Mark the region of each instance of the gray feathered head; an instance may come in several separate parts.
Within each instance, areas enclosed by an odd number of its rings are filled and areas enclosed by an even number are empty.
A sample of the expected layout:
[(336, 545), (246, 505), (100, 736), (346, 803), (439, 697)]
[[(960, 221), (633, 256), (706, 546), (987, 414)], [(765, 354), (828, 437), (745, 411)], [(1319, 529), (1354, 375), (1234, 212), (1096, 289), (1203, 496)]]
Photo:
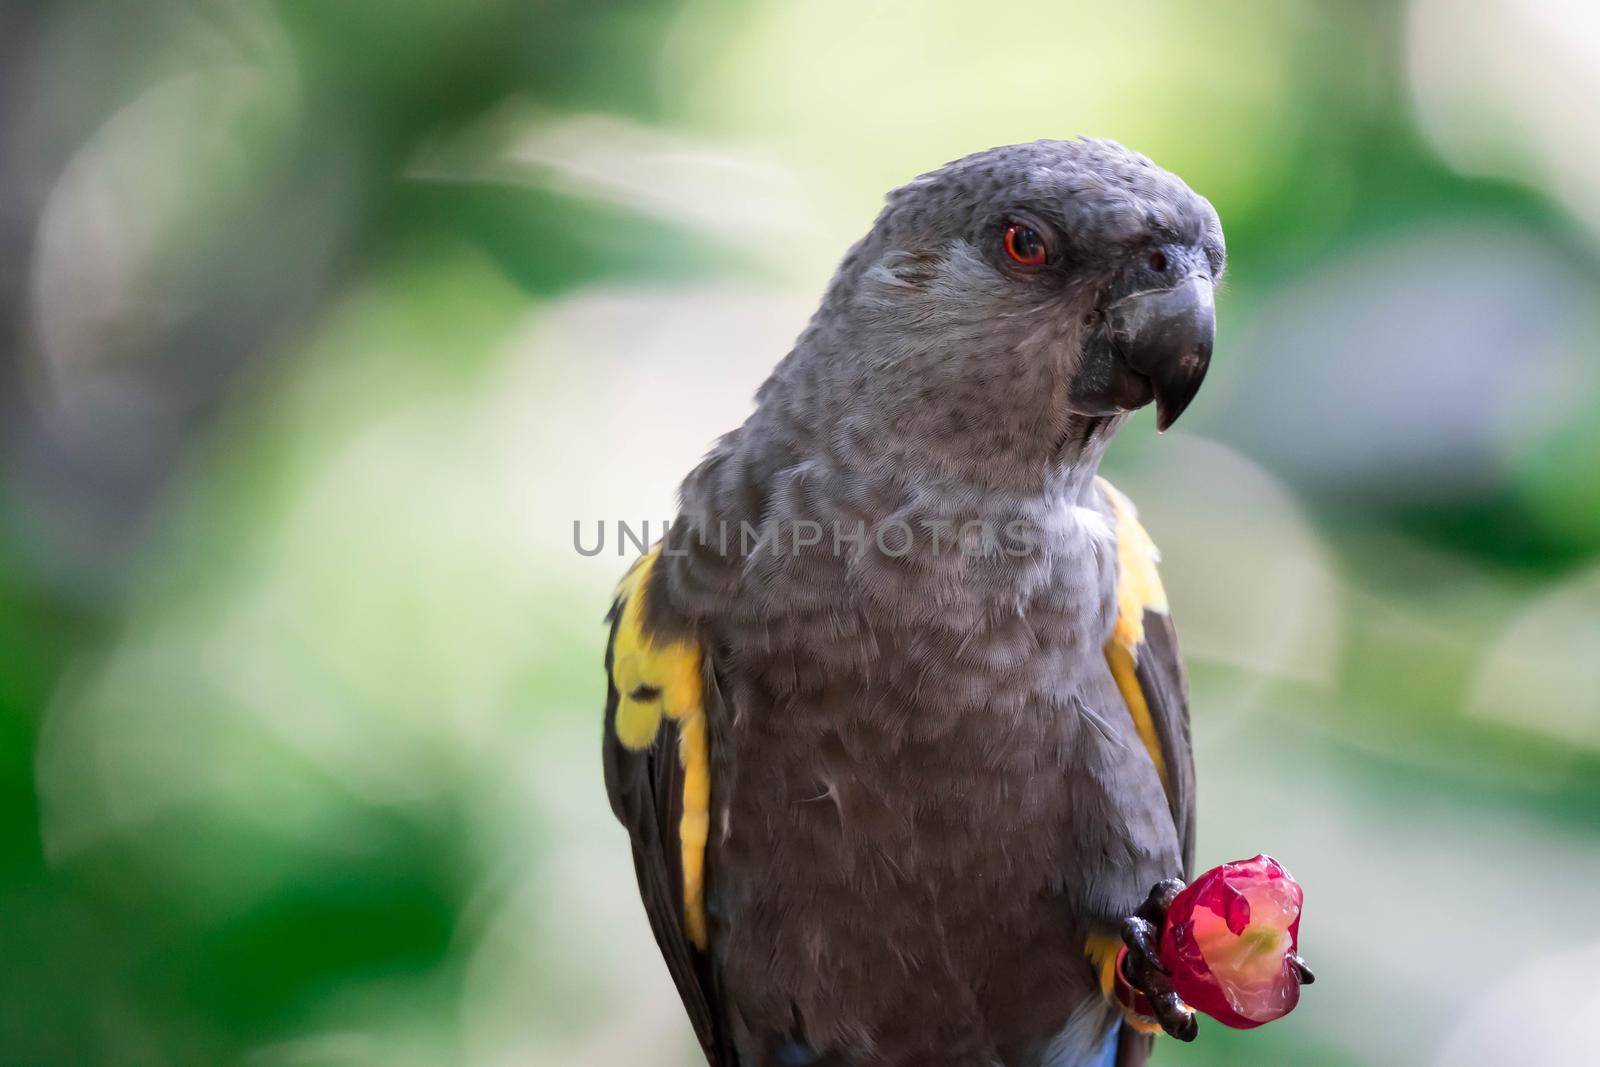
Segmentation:
[(1149, 159), (1109, 141), (1039, 141), (993, 149), (958, 160), (892, 191), (872, 231), (846, 256), (811, 327), (767, 390), (803, 391), (825, 413), (834, 446), (849, 453), (895, 455), (928, 470), (998, 481), (1031, 480), (1039, 470), (1074, 460), (1110, 434), (1128, 412), (1155, 400), (1161, 430), (1172, 424), (1196, 393), (1210, 361), (1214, 330), (1213, 288), (1225, 265), (1221, 226), (1210, 204)]

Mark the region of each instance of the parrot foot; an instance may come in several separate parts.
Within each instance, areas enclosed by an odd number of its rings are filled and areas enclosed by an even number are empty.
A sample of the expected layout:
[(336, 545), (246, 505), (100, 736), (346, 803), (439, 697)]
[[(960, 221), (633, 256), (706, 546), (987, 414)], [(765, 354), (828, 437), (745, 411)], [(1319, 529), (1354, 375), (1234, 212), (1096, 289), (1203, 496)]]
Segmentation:
[(1128, 949), (1122, 973), (1134, 990), (1144, 994), (1155, 1017), (1167, 1034), (1181, 1041), (1193, 1041), (1198, 1033), (1197, 1013), (1173, 990), (1169, 973), (1159, 960), (1159, 943), (1170, 906), (1185, 884), (1179, 879), (1167, 879), (1154, 886), (1144, 903), (1121, 924), (1121, 936)]

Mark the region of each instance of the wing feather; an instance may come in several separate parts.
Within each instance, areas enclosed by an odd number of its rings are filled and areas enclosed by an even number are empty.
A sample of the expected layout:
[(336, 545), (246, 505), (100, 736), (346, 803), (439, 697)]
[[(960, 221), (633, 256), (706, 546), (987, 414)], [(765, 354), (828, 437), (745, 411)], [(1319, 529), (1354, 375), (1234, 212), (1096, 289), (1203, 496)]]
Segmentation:
[(735, 1058), (718, 1005), (714, 962), (710, 952), (704, 900), (709, 800), (709, 716), (703, 695), (717, 699), (715, 687), (702, 685), (699, 650), (686, 640), (656, 641), (645, 629), (643, 602), (655, 556), (653, 552), (628, 572), (608, 617), (610, 631), (605, 658), (607, 685), (603, 750), (605, 780), (612, 811), (630, 834), (636, 876), (651, 928), (707, 1059), (713, 1067), (735, 1067)]
[(1137, 682), (1150, 714), (1167, 770), (1169, 802), (1180, 841), (1184, 879), (1192, 878), (1194, 872), (1195, 828), (1195, 774), (1189, 716), (1187, 679), (1177, 641), (1176, 631), (1169, 613), (1147, 611), (1144, 620), (1145, 642), (1138, 650), (1135, 662)]
[[(1107, 662), (1166, 794), (1180, 846), (1184, 879), (1193, 877), (1195, 838), (1195, 777), (1189, 719), (1187, 678), (1157, 565), (1160, 556), (1130, 501), (1102, 478), (1097, 482), (1115, 518), (1118, 561), (1117, 618), (1105, 650)], [(1144, 1067), (1153, 1052), (1154, 1038), (1147, 1022), (1127, 1018), (1120, 1029), (1116, 1067)], [(1098, 945), (1092, 938), (1089, 949), (1108, 991), (1117, 948), (1115, 938)]]
[(1133, 504), (1103, 478), (1098, 482), (1115, 518), (1119, 569), (1117, 597), (1118, 617), (1106, 649), (1107, 659), (1135, 725), (1163, 785), (1180, 842), (1185, 878), (1192, 876), (1195, 829), (1195, 777), (1189, 719), (1187, 678), (1157, 565), (1160, 555), (1137, 517)]

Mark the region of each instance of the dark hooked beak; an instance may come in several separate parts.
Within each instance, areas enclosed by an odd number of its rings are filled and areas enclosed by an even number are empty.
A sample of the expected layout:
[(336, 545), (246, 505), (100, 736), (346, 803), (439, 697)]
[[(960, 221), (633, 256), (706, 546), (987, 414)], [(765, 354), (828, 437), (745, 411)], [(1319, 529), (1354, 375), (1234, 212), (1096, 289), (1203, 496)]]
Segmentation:
[(1196, 272), (1169, 289), (1144, 291), (1124, 297), (1106, 309), (1113, 346), (1130, 369), (1149, 380), (1157, 405), (1157, 429), (1164, 432), (1176, 421), (1196, 395), (1208, 369), (1215, 336), (1214, 284), (1204, 275)]

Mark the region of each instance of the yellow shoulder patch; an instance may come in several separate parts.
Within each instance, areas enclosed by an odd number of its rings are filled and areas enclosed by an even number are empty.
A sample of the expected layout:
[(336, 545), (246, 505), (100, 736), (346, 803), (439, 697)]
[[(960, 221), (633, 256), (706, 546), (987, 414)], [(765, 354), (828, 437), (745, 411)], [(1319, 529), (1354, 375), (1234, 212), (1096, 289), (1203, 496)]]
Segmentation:
[(1130, 500), (1102, 477), (1095, 480), (1112, 509), (1116, 527), (1119, 570), (1118, 595), (1118, 616), (1112, 640), (1132, 651), (1142, 644), (1144, 638), (1143, 613), (1148, 610), (1163, 614), (1168, 613), (1168, 601), (1158, 573), (1159, 551), (1139, 521), (1136, 509)]
[(1105, 650), (1112, 674), (1129, 710), (1138, 733), (1152, 760), (1163, 788), (1170, 791), (1169, 775), (1149, 707), (1136, 673), (1138, 651), (1144, 640), (1144, 615), (1147, 611), (1165, 615), (1170, 608), (1158, 574), (1159, 551), (1139, 521), (1133, 503), (1102, 477), (1096, 482), (1112, 509), (1116, 527), (1118, 565), (1117, 618)]
[(620, 697), (614, 722), (617, 740), (629, 750), (642, 751), (655, 742), (663, 717), (679, 723), (678, 756), (684, 771), (682, 809), (679, 831), (683, 877), (684, 918), (688, 939), (702, 951), (708, 943), (704, 893), (705, 857), (709, 831), (710, 772), (709, 743), (703, 697), (700, 648), (689, 640), (656, 641), (646, 628), (645, 596), (661, 547), (657, 546), (633, 565), (616, 590), (616, 602), (620, 612), (613, 645), (612, 681)]

